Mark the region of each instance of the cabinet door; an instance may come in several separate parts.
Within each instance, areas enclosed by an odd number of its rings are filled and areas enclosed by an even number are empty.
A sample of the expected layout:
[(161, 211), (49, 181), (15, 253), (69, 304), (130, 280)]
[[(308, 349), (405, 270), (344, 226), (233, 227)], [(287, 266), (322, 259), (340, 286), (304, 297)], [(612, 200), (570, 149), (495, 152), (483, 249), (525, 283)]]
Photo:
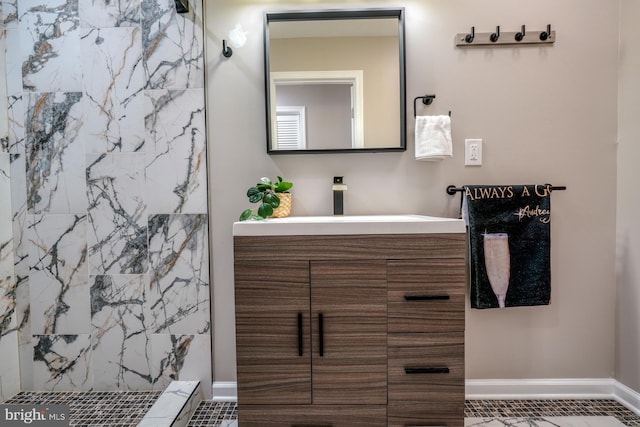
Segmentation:
[(305, 261), (240, 261), (235, 264), (236, 335), (238, 400), (240, 404), (307, 404), (311, 403), (310, 337), (309, 333), (310, 323), (309, 264)]
[(386, 260), (364, 260), (360, 261), (311, 261), (311, 273), (313, 396), (313, 404), (387, 404), (387, 357)]

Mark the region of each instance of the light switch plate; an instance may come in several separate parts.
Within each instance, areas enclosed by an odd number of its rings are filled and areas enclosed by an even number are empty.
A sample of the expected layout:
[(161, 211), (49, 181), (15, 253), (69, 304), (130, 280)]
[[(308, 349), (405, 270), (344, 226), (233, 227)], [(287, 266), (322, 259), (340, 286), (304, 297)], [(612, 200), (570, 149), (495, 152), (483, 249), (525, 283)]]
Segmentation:
[(482, 139), (465, 139), (465, 166), (482, 166)]

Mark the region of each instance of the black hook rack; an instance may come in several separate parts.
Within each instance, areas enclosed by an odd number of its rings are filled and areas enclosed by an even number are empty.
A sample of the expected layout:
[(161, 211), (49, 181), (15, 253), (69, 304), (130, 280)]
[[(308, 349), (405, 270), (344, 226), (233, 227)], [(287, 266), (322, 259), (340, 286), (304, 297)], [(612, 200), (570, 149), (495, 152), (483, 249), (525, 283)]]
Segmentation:
[(514, 32), (502, 32), (500, 26), (496, 26), (495, 32), (480, 33), (475, 31), (475, 27), (473, 25), (469, 33), (457, 33), (455, 41), (457, 47), (491, 45), (495, 46), (500, 45), (533, 44), (554, 44), (556, 37), (556, 32), (551, 30), (551, 24), (547, 24), (546, 30), (538, 31), (527, 31), (525, 24), (520, 26), (520, 31)]
[[(465, 187), (457, 187), (454, 185), (449, 185), (446, 189), (447, 194), (451, 195), (455, 195), (458, 192), (463, 192), (465, 191)], [(567, 189), (567, 187), (565, 186), (553, 186), (550, 184), (544, 184), (552, 191), (563, 191)]]

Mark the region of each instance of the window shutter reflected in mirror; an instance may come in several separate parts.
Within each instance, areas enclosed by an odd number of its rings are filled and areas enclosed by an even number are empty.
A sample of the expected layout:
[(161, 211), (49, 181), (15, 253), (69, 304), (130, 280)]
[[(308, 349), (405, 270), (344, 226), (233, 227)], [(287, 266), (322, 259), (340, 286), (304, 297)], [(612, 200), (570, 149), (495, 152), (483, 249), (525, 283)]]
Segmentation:
[(298, 107), (277, 107), (277, 144), (279, 150), (301, 150), (306, 148), (306, 143), (305, 106)]

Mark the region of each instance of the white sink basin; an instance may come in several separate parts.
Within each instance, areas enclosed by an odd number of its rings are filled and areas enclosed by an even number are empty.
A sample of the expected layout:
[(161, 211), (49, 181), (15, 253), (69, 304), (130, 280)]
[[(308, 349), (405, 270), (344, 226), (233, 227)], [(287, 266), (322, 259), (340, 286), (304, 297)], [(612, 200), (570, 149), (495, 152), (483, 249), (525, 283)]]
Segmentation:
[(366, 215), (362, 216), (321, 216), (274, 218), (267, 219), (263, 221), (252, 221), (234, 222), (233, 227), (233, 236), (302, 235), (333, 235), (356, 234), (421, 234), (444, 233), (466, 233), (466, 227), (464, 221), (460, 219), (414, 215)]

